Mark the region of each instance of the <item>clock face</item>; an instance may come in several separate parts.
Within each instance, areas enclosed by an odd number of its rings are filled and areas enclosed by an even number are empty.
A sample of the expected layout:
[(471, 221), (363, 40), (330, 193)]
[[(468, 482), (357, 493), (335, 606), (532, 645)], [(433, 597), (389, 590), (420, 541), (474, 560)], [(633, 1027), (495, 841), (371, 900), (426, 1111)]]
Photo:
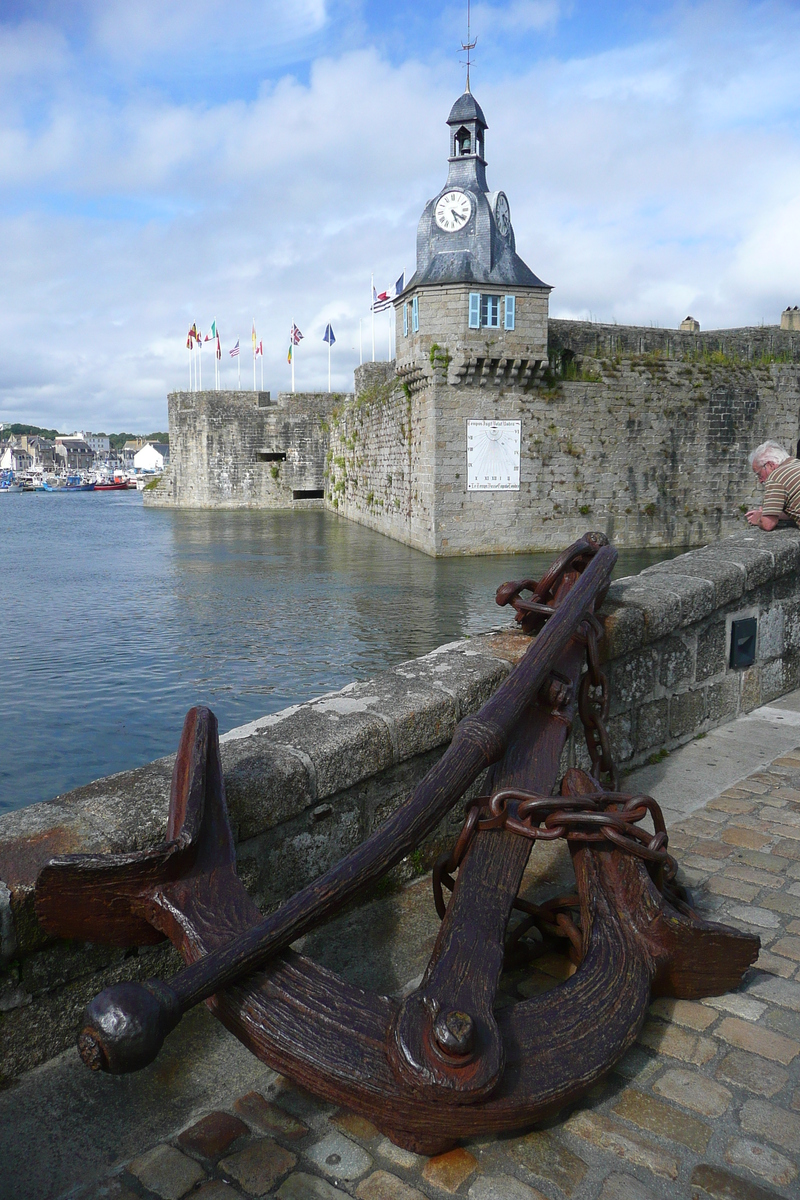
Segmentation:
[(507, 237), (510, 227), (510, 208), (505, 194), (501, 192), (498, 196), (495, 207), (495, 218), (498, 230), (502, 237)]
[(435, 208), (435, 219), (438, 226), (445, 231), (449, 232), (458, 231), (465, 226), (471, 215), (472, 205), (469, 196), (461, 191), (452, 190), (446, 193), (440, 197)]
[(517, 420), (467, 420), (467, 491), (493, 491), (520, 490), (520, 466), (521, 422)]

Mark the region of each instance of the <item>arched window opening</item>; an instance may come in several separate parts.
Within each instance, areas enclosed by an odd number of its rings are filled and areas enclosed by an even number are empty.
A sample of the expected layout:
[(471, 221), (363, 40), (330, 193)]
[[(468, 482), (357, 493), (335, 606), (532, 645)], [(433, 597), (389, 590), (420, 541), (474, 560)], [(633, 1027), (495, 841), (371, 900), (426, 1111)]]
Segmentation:
[(457, 153), (459, 156), (472, 154), (472, 140), (470, 132), (467, 128), (462, 126), (458, 131), (456, 135), (456, 143)]

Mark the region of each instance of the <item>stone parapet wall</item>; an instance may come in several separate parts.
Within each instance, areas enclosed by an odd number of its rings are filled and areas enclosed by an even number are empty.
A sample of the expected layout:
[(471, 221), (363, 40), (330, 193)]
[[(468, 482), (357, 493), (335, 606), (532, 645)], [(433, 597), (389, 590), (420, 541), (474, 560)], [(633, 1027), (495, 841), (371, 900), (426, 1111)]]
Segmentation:
[(660, 328), (598, 324), (592, 322), (550, 319), (548, 340), (551, 360), (555, 360), (564, 349), (582, 357), (647, 356), (656, 355), (669, 359), (688, 361), (714, 356), (746, 362), (775, 360), (800, 363), (800, 328), (793, 329), (783, 325), (749, 327), (691, 332)]
[[(222, 762), (241, 876), (262, 910), (270, 910), (364, 839), (399, 806), (444, 751), (460, 718), (480, 708), (527, 649), (531, 639), (511, 629), (457, 642), (338, 692), (260, 719), (223, 735)], [(800, 685), (800, 530), (755, 531), (692, 552), (612, 584), (603, 609), (606, 631), (603, 655), (611, 686), (610, 736), (620, 765), (629, 768)], [(54, 854), (125, 852), (159, 844), (165, 833), (173, 758), (165, 758), (0, 818), (0, 1078), (9, 1079), (72, 1043), (84, 1004), (110, 981), (169, 973), (178, 965), (170, 949), (119, 950), (53, 941), (36, 925), (32, 893), (38, 871)], [(758, 617), (757, 661), (742, 671), (728, 665), (730, 623), (738, 614)], [(399, 879), (425, 869), (456, 834), (462, 812), (461, 805), (422, 847), (396, 870)], [(566, 748), (562, 766), (588, 762), (577, 726)]]
[(270, 403), (269, 392), (177, 392), (169, 395), (170, 465), (159, 486), (143, 494), (145, 505), (194, 508), (287, 508), (322, 504), (324, 463), (330, 411), (341, 397), (326, 393), (280, 393), (277, 403)]

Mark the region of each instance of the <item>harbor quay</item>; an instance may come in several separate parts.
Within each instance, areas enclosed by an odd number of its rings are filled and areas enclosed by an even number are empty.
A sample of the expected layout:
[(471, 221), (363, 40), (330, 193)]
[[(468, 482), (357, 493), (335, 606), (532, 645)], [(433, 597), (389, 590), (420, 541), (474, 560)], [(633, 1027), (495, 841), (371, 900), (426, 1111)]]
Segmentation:
[[(628, 790), (648, 792), (661, 804), (683, 880), (702, 914), (761, 937), (761, 952), (737, 992), (699, 1001), (655, 1000), (633, 1046), (588, 1096), (530, 1132), (461, 1140), (457, 1148), (432, 1157), (399, 1149), (364, 1118), (322, 1103), (254, 1059), (202, 1010), (185, 1019), (156, 1063), (131, 1076), (95, 1075), (80, 1064), (73, 1045), (84, 1003), (109, 982), (172, 974), (177, 958), (160, 945), (132, 952), (52, 940), (38, 925), (32, 899), (38, 869), (55, 854), (134, 851), (163, 842), (173, 759), (126, 772), (0, 819), (0, 910), (5, 968), (2, 978), (2, 1193), (11, 1196), (169, 1196), (394, 1197), (574, 1197), (791, 1197), (796, 1194), (798, 1101), (798, 822), (800, 818), (800, 533), (753, 530), (613, 582), (602, 611), (606, 634), (603, 657), (612, 697), (607, 729)], [(222, 761), (240, 876), (263, 912), (271, 911), (361, 841), (396, 809), (449, 743), (457, 724), (492, 696), (531, 643), (529, 636), (511, 627), (447, 645), (374, 678), (232, 730), (222, 738)], [(456, 814), (391, 873), (388, 886), (303, 939), (298, 949), (355, 985), (398, 997), (417, 986), (438, 928), (427, 872), (461, 827)], [(503, 975), (499, 1006), (542, 994), (570, 977), (575, 964), (556, 953)], [(570, 884), (569, 856), (561, 844), (533, 853), (522, 894), (534, 903)], [(752, 658), (736, 664), (737, 622), (755, 620)], [(577, 727), (566, 747), (561, 769), (588, 764)]]

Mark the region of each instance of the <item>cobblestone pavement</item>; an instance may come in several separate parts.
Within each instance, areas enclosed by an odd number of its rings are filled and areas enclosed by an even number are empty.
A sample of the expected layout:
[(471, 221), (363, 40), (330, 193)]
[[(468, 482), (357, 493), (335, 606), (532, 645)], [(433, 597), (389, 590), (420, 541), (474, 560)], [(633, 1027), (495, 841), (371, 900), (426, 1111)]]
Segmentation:
[[(700, 1200), (759, 1200), (800, 1197), (800, 747), (728, 789), (673, 827), (670, 842), (702, 913), (760, 935), (763, 951), (738, 992), (697, 1002), (655, 1000), (636, 1045), (590, 1095), (546, 1127), (517, 1136), (477, 1138), (430, 1160), (397, 1148), (362, 1117), (323, 1104), (279, 1075), (268, 1076), (260, 1091), (243, 1094), (225, 1110), (211, 1111), (187, 1128), (118, 1165), (101, 1182), (62, 1193), (76, 1200), (195, 1197), (199, 1200), (223, 1200), (270, 1195), (285, 1200), (442, 1200), (453, 1195), (475, 1200), (647, 1200), (658, 1197), (696, 1197)], [(501, 1004), (546, 990), (574, 970), (566, 959), (549, 955), (531, 969), (503, 978)]]

